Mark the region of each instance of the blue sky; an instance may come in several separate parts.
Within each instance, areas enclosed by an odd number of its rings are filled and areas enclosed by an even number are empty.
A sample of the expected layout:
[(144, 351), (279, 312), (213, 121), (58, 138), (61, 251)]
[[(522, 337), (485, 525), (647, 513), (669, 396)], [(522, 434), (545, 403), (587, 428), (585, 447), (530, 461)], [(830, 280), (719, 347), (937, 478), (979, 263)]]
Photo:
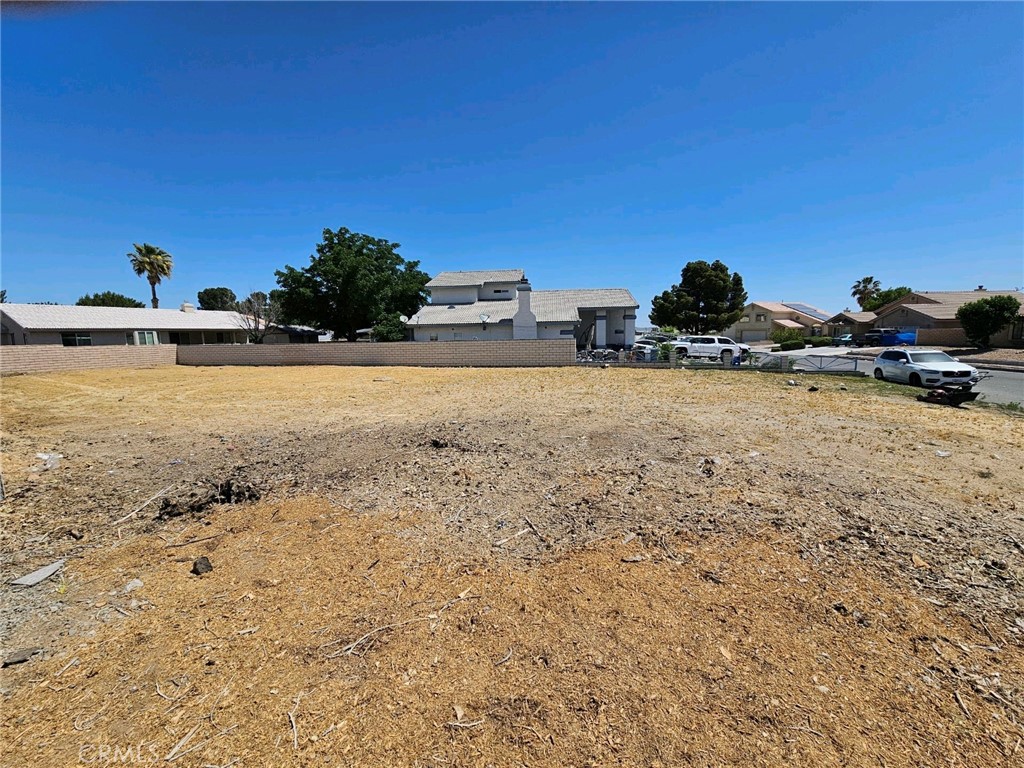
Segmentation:
[(628, 287), (640, 302), (643, 325), (652, 296), (672, 285), (686, 261), (720, 259), (743, 275), (751, 299), (804, 301), (834, 312), (853, 305), (848, 286), (864, 275), (923, 291), (1024, 286), (1024, 4), (543, 4), (115, 3), (26, 14), (4, 10), (0, 43), (2, 62), (2, 251), (0, 281), (10, 300), (73, 303), (81, 294), (112, 289), (148, 301), (148, 285), (132, 273), (125, 255), (135, 242), (151, 242), (175, 256), (174, 274), (159, 290), (162, 306), (173, 307), (205, 287), (225, 285), (241, 294), (275, 287), (275, 269), (306, 265), (324, 227), (351, 229), (402, 243), (401, 254), (428, 270), (523, 267), (536, 288)]

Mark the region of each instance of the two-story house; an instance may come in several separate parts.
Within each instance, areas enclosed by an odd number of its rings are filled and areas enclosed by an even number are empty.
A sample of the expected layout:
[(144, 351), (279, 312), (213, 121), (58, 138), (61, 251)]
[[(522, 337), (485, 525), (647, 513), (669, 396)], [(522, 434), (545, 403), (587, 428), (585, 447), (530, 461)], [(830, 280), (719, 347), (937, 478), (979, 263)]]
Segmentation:
[(635, 334), (636, 310), (640, 307), (628, 289), (533, 290), (522, 270), (448, 271), (439, 274), (425, 285), (430, 294), (430, 302), (406, 322), (414, 341), (442, 341), (508, 339), (543, 339), (574, 338), (580, 346), (620, 348), (632, 346)]

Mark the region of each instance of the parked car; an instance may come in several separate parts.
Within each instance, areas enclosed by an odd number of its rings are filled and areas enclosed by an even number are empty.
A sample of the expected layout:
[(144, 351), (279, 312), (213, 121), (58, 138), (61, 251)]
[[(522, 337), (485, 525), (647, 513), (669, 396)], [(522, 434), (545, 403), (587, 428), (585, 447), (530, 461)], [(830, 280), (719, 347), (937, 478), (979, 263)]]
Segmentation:
[(874, 377), (879, 380), (897, 381), (920, 387), (955, 386), (974, 383), (978, 378), (978, 370), (939, 350), (914, 350), (890, 349), (879, 354), (874, 361)]
[(750, 346), (742, 345), (726, 337), (708, 336), (692, 336), (683, 341), (678, 341), (673, 344), (679, 357), (705, 358), (716, 360), (721, 360), (727, 364), (735, 358), (741, 358), (750, 352)]
[(854, 346), (854, 334), (845, 334), (833, 338), (833, 345), (838, 346)]

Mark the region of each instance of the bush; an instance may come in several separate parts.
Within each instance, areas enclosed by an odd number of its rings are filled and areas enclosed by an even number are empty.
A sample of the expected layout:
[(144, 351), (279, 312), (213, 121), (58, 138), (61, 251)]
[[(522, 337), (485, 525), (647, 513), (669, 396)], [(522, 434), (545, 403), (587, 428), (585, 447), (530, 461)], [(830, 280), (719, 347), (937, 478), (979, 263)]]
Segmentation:
[(406, 338), (406, 327), (404, 322), (402, 321), (399, 313), (395, 312), (385, 316), (371, 329), (371, 340), (378, 342), (391, 342), (404, 341)]
[(803, 332), (801, 329), (789, 328), (779, 328), (772, 331), (769, 335), (769, 339), (776, 344), (780, 344), (784, 342), (802, 340), (803, 338)]
[(1002, 295), (985, 298), (959, 306), (955, 316), (960, 322), (969, 341), (979, 347), (988, 349), (991, 337), (1009, 325), (1016, 318), (1021, 305), (1017, 299), (1011, 296)]
[(779, 345), (781, 351), (789, 351), (806, 348), (803, 338), (798, 340), (788, 340), (783, 342)]
[(832, 337), (811, 337), (805, 340), (810, 346), (814, 348), (827, 346), (831, 346), (833, 343)]

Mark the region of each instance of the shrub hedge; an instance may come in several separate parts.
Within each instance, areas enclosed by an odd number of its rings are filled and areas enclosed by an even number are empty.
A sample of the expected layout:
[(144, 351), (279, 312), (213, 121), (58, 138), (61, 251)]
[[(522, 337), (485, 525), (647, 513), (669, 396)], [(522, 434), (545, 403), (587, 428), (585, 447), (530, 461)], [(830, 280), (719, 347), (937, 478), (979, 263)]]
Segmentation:
[(832, 337), (812, 337), (805, 340), (810, 346), (815, 348), (819, 347), (830, 346), (834, 343)]

